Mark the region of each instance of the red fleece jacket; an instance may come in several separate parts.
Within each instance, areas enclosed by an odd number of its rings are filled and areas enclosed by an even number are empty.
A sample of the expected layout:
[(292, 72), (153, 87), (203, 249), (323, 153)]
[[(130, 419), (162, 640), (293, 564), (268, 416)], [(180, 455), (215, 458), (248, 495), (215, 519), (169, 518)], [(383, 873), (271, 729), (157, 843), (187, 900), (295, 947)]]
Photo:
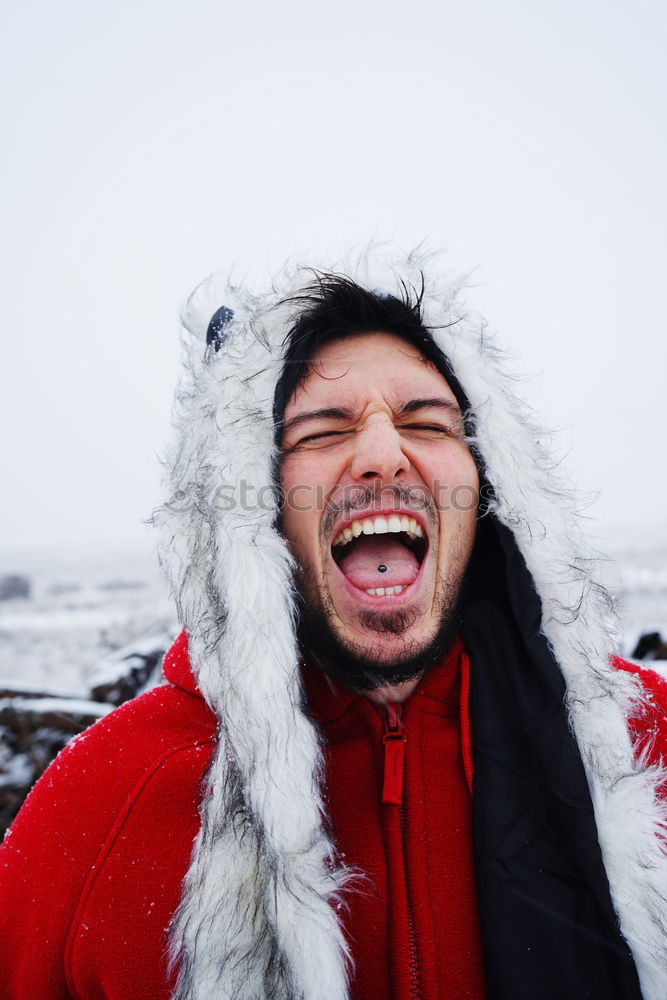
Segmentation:
[[(168, 683), (121, 707), (71, 742), (35, 787), (0, 849), (0, 983), (6, 1000), (168, 1000), (173, 983), (168, 980), (165, 946), (167, 925), (178, 902), (198, 825), (201, 779), (215, 744), (215, 720), (195, 688), (188, 664), (186, 639), (182, 634), (167, 655), (164, 667)], [(422, 997), (481, 998), (483, 990), (470, 851), (470, 798), (464, 765), (467, 721), (463, 714), (463, 741), (458, 713), (459, 683), (456, 660), (466, 665), (459, 649), (423, 684), (404, 709), (404, 750), (385, 750), (385, 721), (368, 700), (340, 691), (329, 691), (325, 679), (308, 672), (306, 682), (314, 716), (321, 722), (327, 738), (327, 791), (336, 841), (350, 863), (363, 867), (370, 881), (351, 900), (345, 923), (356, 965), (353, 993), (365, 1000), (412, 997), (417, 983)], [(667, 683), (652, 672), (640, 672), (653, 704), (635, 723), (638, 735), (657, 729), (656, 754), (667, 754)], [(404, 801), (380, 803), (381, 793)], [(402, 752), (405, 766), (402, 783), (398, 771)], [(385, 755), (391, 761), (385, 781)]]
[(410, 1000), (415, 997), (481, 1000), (485, 996), (472, 851), (471, 798), (472, 773), (467, 726), (460, 718), (467, 719), (467, 656), (458, 642), (439, 668), (426, 676), (405, 705), (380, 707), (335, 685), (317, 670), (308, 670), (305, 677), (311, 712), (326, 734), (327, 800), (337, 843), (347, 862), (362, 869), (370, 878), (350, 900), (345, 923), (356, 966), (351, 986), (352, 997), (368, 1000)]

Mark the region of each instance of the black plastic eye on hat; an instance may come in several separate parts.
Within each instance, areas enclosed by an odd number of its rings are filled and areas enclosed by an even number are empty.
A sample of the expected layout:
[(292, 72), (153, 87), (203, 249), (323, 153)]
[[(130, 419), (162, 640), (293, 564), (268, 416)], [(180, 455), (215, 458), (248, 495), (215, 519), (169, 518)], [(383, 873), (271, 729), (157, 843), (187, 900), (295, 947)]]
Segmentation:
[(234, 314), (230, 308), (222, 306), (214, 313), (207, 328), (206, 341), (207, 347), (211, 345), (216, 353), (222, 345), (225, 339), (225, 330), (233, 318)]

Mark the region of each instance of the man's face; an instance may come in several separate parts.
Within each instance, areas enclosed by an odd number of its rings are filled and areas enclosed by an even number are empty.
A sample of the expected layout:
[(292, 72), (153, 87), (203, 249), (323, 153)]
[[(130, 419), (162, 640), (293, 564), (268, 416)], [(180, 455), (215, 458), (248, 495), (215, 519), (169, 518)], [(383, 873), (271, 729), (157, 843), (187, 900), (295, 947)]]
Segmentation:
[(389, 333), (361, 334), (328, 343), (314, 356), (308, 376), (285, 409), (281, 482), (285, 496), (281, 526), (299, 565), (298, 581), (307, 610), (317, 617), (319, 631), (327, 627), (339, 648), (365, 662), (381, 677), (433, 646), (445, 616), (453, 611), (474, 540), (479, 482), (475, 463), (465, 441), (459, 406), (444, 377), (409, 342)]

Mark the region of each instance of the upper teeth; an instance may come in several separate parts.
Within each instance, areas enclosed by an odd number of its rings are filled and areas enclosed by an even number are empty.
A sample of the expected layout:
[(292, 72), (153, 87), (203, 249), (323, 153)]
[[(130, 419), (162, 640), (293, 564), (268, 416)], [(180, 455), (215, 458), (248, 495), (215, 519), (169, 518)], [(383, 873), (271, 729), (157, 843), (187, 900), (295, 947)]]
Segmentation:
[(425, 536), (423, 530), (416, 520), (407, 516), (392, 515), (388, 517), (379, 516), (354, 521), (337, 535), (333, 542), (334, 546), (343, 545), (362, 534), (367, 535), (377, 534), (406, 532), (412, 539)]

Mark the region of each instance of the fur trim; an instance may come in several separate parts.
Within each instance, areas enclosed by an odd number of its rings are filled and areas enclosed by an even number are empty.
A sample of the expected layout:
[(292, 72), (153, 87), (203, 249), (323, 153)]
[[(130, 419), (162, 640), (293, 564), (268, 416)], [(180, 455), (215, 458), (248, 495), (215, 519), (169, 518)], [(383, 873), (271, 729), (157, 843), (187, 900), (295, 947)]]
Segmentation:
[[(270, 997), (338, 1000), (347, 997), (346, 972), (349, 958), (336, 914), (339, 896), (352, 874), (337, 862), (322, 823), (321, 756), (314, 727), (301, 711), (291, 557), (275, 528), (276, 500), (270, 491), (274, 454), (272, 409), (284, 338), (294, 316), (283, 302), (311, 279), (311, 270), (289, 265), (268, 292), (253, 294), (218, 278), (209, 279), (190, 299), (184, 315), (185, 372), (176, 400), (177, 438), (168, 461), (168, 500), (154, 516), (161, 533), (161, 560), (176, 599), (200, 689), (220, 720), (220, 742), (210, 773), (199, 833), (172, 930), (172, 955), (180, 968), (175, 1000)], [(543, 604), (543, 629), (568, 684), (567, 704), (590, 784), (604, 861), (622, 931), (632, 949), (646, 1000), (661, 1000), (667, 992), (667, 858), (663, 847), (667, 809), (655, 792), (666, 773), (634, 759), (626, 723), (640, 692), (635, 678), (609, 665), (617, 628), (607, 596), (593, 579), (594, 559), (580, 537), (575, 504), (540, 443), (544, 436), (514, 392), (500, 352), (482, 321), (459, 302), (459, 283), (444, 275), (437, 256), (401, 253), (379, 246), (343, 263), (325, 262), (321, 269), (345, 274), (367, 288), (392, 292), (402, 279), (419, 287), (425, 275), (424, 321), (451, 362), (476, 414), (476, 445), (496, 494), (493, 515), (512, 530)], [(223, 304), (235, 311), (220, 352), (205, 351), (205, 332), (211, 316)]]

